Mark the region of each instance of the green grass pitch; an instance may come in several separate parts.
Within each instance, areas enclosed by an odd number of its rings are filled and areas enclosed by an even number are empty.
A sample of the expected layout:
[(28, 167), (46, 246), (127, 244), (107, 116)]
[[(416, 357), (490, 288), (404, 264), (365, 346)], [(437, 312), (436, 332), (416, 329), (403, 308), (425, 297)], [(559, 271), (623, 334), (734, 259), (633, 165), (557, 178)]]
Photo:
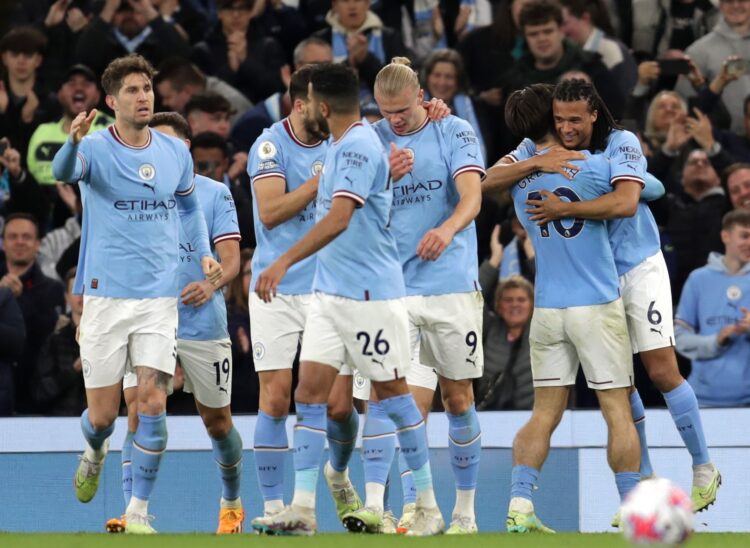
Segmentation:
[[(0, 546), (10, 548), (99, 548), (103, 547), (126, 548), (246, 548), (348, 548), (354, 545), (358, 548), (462, 548), (469, 545), (473, 548), (534, 548), (538, 547), (571, 548), (628, 547), (627, 542), (618, 534), (590, 534), (570, 533), (544, 536), (536, 535), (481, 534), (476, 536), (459, 538), (443, 536), (427, 538), (411, 538), (376, 535), (349, 535), (343, 534), (322, 534), (311, 538), (261, 537), (246, 535), (219, 537), (201, 534), (159, 535), (152, 537), (134, 537), (122, 535), (86, 534), (0, 534)], [(703, 533), (694, 535), (685, 546), (689, 548), (729, 548), (750, 546), (750, 534), (716, 534)]]

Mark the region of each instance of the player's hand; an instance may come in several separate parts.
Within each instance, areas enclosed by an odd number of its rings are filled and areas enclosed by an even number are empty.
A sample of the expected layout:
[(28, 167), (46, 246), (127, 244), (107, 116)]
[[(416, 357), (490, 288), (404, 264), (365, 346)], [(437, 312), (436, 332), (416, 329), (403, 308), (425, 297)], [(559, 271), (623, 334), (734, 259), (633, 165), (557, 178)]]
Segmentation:
[(40, 104), (40, 102), (37, 96), (33, 91), (34, 90), (29, 90), (25, 101), (23, 106), (21, 110), (21, 118), (24, 123), (29, 124), (33, 121), (36, 112)]
[(7, 273), (0, 280), (0, 287), (6, 287), (10, 288), (13, 294), (17, 299), (22, 293), (23, 289), (23, 285), (19, 277), (15, 274)]
[(494, 268), (498, 268), (502, 260), (504, 248), (500, 241), (501, 229), (500, 225), (495, 225), (492, 231), (490, 241), (490, 255), (489, 262)]
[(398, 149), (395, 144), (391, 142), (390, 144), (389, 163), (391, 177), (394, 182), (400, 180), (403, 176), (412, 171), (414, 164), (413, 156), (405, 149)]
[(67, 6), (70, 0), (56, 0), (50, 7), (48, 12), (44, 21), (44, 25), (46, 28), (50, 28), (60, 24), (65, 18)]
[(192, 305), (195, 309), (203, 305), (209, 301), (213, 295), (216, 288), (212, 283), (207, 280), (201, 280), (199, 281), (191, 282), (184, 288), (181, 294), (182, 303), (185, 305)]
[(439, 121), (451, 114), (451, 108), (441, 99), (433, 98), (429, 101), (425, 101), (421, 104), (427, 111), (428, 118), (433, 121)]
[(201, 260), (201, 264), (203, 272), (206, 278), (212, 285), (217, 286), (223, 274), (223, 270), (220, 264), (213, 257), (205, 256)]
[(535, 221), (538, 225), (542, 225), (564, 217), (563, 209), (565, 204), (557, 195), (545, 190), (539, 191), (544, 199), (534, 200), (530, 199), (526, 200), (526, 205), (532, 206), (525, 210), (531, 221)]
[(70, 133), (74, 144), (78, 144), (87, 134), (92, 124), (98, 113), (96, 109), (92, 109), (87, 115), (85, 111), (78, 114), (71, 124)]
[(453, 239), (456, 232), (442, 224), (439, 228), (432, 229), (425, 234), (417, 247), (417, 254), (422, 260), (431, 261), (437, 260)]
[(717, 341), (720, 346), (725, 346), (729, 341), (730, 337), (736, 334), (736, 324), (732, 324), (723, 327), (717, 336)]
[(570, 180), (579, 169), (576, 165), (572, 164), (571, 161), (578, 160), (582, 160), (586, 158), (585, 154), (580, 151), (566, 149), (558, 146), (553, 146), (545, 154), (541, 154), (535, 157), (537, 162), (537, 169), (546, 173), (558, 173)]
[(750, 310), (745, 307), (741, 307), (741, 311), (743, 315), (741, 320), (735, 324), (735, 331), (737, 334), (741, 334), (750, 332)]
[(258, 296), (266, 303), (270, 303), (273, 297), (275, 297), (277, 288), (287, 271), (287, 267), (281, 262), (277, 260), (261, 273), (257, 280), (255, 290)]

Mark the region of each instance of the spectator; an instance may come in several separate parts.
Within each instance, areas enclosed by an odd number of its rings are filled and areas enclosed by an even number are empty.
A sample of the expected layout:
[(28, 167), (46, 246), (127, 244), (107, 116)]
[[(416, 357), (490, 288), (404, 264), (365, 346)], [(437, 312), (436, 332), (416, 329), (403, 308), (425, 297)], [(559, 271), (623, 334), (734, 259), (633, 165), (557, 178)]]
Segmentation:
[(250, 185), (246, 175), (247, 159), (247, 153), (236, 153), (230, 165), (229, 145), (222, 136), (212, 132), (204, 132), (194, 136), (191, 142), (191, 151), (196, 172), (217, 181), (223, 182), (229, 187), (235, 202), (242, 240), (243, 247), (255, 247), (255, 238), (253, 228), (253, 210), (252, 199), (249, 191)]
[(74, 246), (75, 256), (74, 264), (77, 264), (78, 249), (80, 241), (82, 205), (75, 186), (66, 184), (58, 184), (56, 188), (60, 201), (64, 202), (65, 206), (68, 210), (69, 216), (62, 226), (48, 232), (42, 239), (37, 257), (37, 261), (45, 276), (59, 281), (63, 281), (65, 273), (71, 269), (73, 265), (64, 270), (62, 276), (58, 271), (58, 262), (68, 249)]
[(105, 0), (99, 14), (91, 20), (79, 38), (76, 56), (78, 60), (92, 69), (100, 75), (111, 60), (132, 53), (139, 53), (155, 66), (162, 62), (168, 56), (190, 56), (190, 45), (173, 23), (167, 22), (160, 14), (150, 0)]
[(234, 123), (246, 111), (251, 108), (252, 104), (241, 92), (215, 76), (206, 76), (197, 66), (186, 59), (173, 57), (164, 61), (158, 68), (158, 72), (155, 78), (154, 84), (163, 106), (175, 112), (184, 113), (186, 106), (193, 96), (199, 93), (206, 92), (220, 95), (228, 101), (233, 112), (231, 122)]
[(673, 297), (678, 295), (690, 272), (704, 264), (710, 252), (721, 250), (721, 241), (719, 235), (722, 224), (722, 218), (728, 208), (726, 196), (720, 184), (720, 180), (704, 150), (696, 149), (689, 153), (683, 169), (680, 190), (674, 189), (656, 205), (654, 213), (660, 225), (664, 226), (667, 234), (672, 242), (677, 263), (675, 276), (672, 281)]
[(72, 269), (65, 275), (65, 299), (70, 312), (59, 317), (55, 329), (41, 349), (34, 376), (33, 396), (40, 412), (46, 415), (61, 416), (79, 416), (86, 407), (86, 398), (79, 347), (76, 334), (83, 309), (83, 295), (77, 295), (73, 293), (76, 270)]
[(728, 213), (722, 220), (721, 239), (725, 247), (725, 255), (711, 253), (707, 264), (691, 273), (682, 292), (675, 320), (677, 351), (692, 360), (692, 371), (688, 379), (694, 390), (700, 405), (721, 407), (750, 405), (750, 248), (750, 212), (740, 209)]
[[(722, 15), (713, 30), (687, 48), (686, 52), (707, 79), (712, 79), (720, 73), (728, 56), (738, 56), (745, 60), (750, 59), (750, 12), (750, 2), (743, 0), (721, 0), (718, 7)], [(739, 134), (744, 128), (744, 100), (750, 93), (750, 75), (746, 71), (742, 76), (727, 85), (722, 96), (724, 102), (731, 117), (731, 129)], [(681, 77), (676, 88), (685, 98), (694, 94), (685, 77)]]
[[(234, 125), (231, 132), (231, 140), (236, 150), (248, 151), (263, 130), (285, 117), (290, 113), (292, 105), (287, 92), (277, 92), (256, 105), (242, 116)], [(331, 46), (321, 38), (311, 37), (299, 42), (294, 51), (294, 69), (296, 70), (307, 64), (315, 64), (329, 62), (333, 60)], [(288, 88), (291, 75), (287, 75), (284, 87)]]
[[(63, 83), (57, 93), (57, 99), (63, 111), (63, 115), (61, 119), (39, 125), (32, 135), (29, 143), (26, 161), (29, 171), (40, 185), (53, 185), (57, 182), (52, 175), (52, 160), (55, 154), (62, 146), (67, 139), (73, 119), (81, 112), (88, 112), (99, 104), (101, 97), (101, 93), (97, 85), (97, 79), (92, 70), (84, 65), (79, 64), (70, 67), (65, 75)], [(92, 125), (90, 132), (101, 129), (114, 122), (113, 118), (103, 112), (99, 112)]]
[[(501, 245), (501, 259), (498, 267), (500, 280), (513, 276), (522, 276), (533, 284), (535, 276), (535, 253), (530, 239), (522, 224), (518, 221), (513, 204), (507, 207), (507, 218), (500, 226), (502, 231), (496, 235), (498, 239), (502, 233)], [(492, 252), (496, 237), (494, 228), (490, 240), (490, 249)]]
[(296, 45), (311, 34), (306, 21), (298, 9), (287, 5), (281, 0), (256, 0), (255, 15), (258, 27), (263, 29), (267, 36), (274, 38), (281, 46), (284, 52), (285, 60), (290, 66), (293, 62), (293, 53)]
[[(633, 25), (631, 46), (634, 51), (647, 54), (654, 58), (670, 48), (684, 50), (713, 27), (717, 18), (714, 0), (658, 0), (632, 0), (632, 21)], [(618, 0), (618, 5), (625, 2)]]
[(166, 21), (173, 24), (176, 30), (191, 44), (198, 43), (205, 37), (207, 14), (196, 2), (189, 0), (185, 1), (181, 0), (151, 0), (154, 6), (159, 12), (160, 16)]
[(5, 148), (0, 155), (0, 214), (8, 215), (21, 212), (31, 216), (36, 219), (45, 219), (49, 211), (49, 201), (46, 196), (32, 176), (22, 166), (20, 152), (14, 148), (7, 138), (2, 138), (0, 142), (0, 147)]
[(203, 92), (194, 95), (186, 104), (184, 110), (185, 117), (189, 123), (191, 132), (194, 135), (206, 132), (213, 132), (225, 139), (229, 136), (231, 124), (230, 119), (233, 113), (231, 104), (227, 99), (217, 93)]
[(91, 8), (93, 3), (87, 0), (57, 0), (50, 2), (18, 2), (29, 7), (36, 5), (40, 7), (48, 7), (47, 12), (32, 21), (37, 26), (42, 26), (45, 34), (49, 40), (47, 51), (41, 71), (51, 89), (59, 88), (67, 77), (66, 70), (75, 63), (77, 44), (83, 30), (89, 23), (93, 16)]
[(511, 91), (536, 83), (556, 84), (562, 74), (574, 69), (581, 70), (589, 74), (599, 93), (609, 107), (616, 119), (622, 114), (625, 105), (626, 91), (620, 87), (619, 82), (614, 81), (598, 54), (583, 51), (573, 43), (564, 39), (562, 28), (562, 10), (555, 0), (533, 0), (525, 2), (519, 16), (519, 25), (530, 51), (516, 62), (509, 78), (509, 87)]
[(613, 78), (629, 93), (635, 85), (637, 78), (637, 66), (634, 58), (625, 45), (612, 37), (612, 30), (603, 0), (561, 0), (563, 12), (563, 30), (567, 37), (574, 42), (585, 51), (598, 53)]
[(497, 143), (502, 137), (494, 135), (492, 131), (492, 121), (484, 103), (476, 101), (469, 93), (468, 83), (460, 54), (456, 51), (451, 49), (439, 49), (430, 54), (426, 60), (422, 73), (422, 82), (426, 92), (424, 99), (428, 100), (433, 97), (443, 100), (451, 109), (453, 114), (469, 122), (480, 140), (483, 157), (488, 165), (492, 165), (502, 155)]
[(750, 210), (750, 163), (736, 163), (729, 166), (722, 174), (723, 183), (730, 200), (733, 209), (743, 209)]
[(241, 276), (237, 276), (229, 283), (225, 295), (227, 302), (228, 328), (232, 344), (232, 357), (233, 369), (231, 410), (233, 414), (238, 413), (254, 413), (258, 412), (259, 392), (259, 383), (257, 374), (254, 369), (250, 334), (249, 311), (248, 307), (250, 287), (252, 250), (246, 248), (241, 251)]
[(475, 384), (477, 410), (532, 409), (534, 395), (530, 360), (529, 327), (534, 301), (532, 284), (523, 277), (516, 275), (501, 280), (498, 287), (499, 266), (503, 256), (503, 247), (500, 242), (500, 229), (498, 225), (492, 233), (490, 257), (480, 265), (480, 282), (485, 298), (483, 337), (485, 369), (482, 376)]
[(216, 0), (219, 21), (207, 35), (205, 40), (194, 47), (193, 59), (203, 72), (217, 76), (241, 92), (255, 104), (283, 88), (280, 72), (286, 61), (283, 50), (276, 40), (263, 34), (262, 29), (251, 24), (255, 0)]
[(329, 27), (315, 33), (314, 36), (321, 38), (332, 45), (334, 62), (344, 62), (357, 71), (365, 95), (371, 96), (375, 78), (382, 67), (395, 56), (412, 56), (406, 48), (398, 31), (384, 26), (379, 17), (369, 9), (371, 0), (332, 0), (332, 8), (325, 17)]
[(46, 37), (37, 29), (30, 27), (18, 27), (7, 33), (0, 41), (0, 53), (6, 76), (0, 80), (0, 136), (8, 137), (18, 151), (25, 157), (27, 144), (35, 127), (55, 109), (55, 101), (48, 98), (47, 89), (38, 73), (47, 43)]
[(40, 347), (53, 330), (64, 305), (63, 287), (60, 283), (45, 276), (36, 261), (36, 256), (40, 245), (38, 226), (34, 218), (28, 214), (18, 213), (9, 216), (6, 220), (3, 235), (4, 256), (0, 255), (0, 287), (9, 287), (17, 300), (24, 318), (27, 340), (23, 356), (14, 375), (16, 402), (16, 412), (24, 414), (37, 412), (33, 397), (34, 373)]
[(0, 280), (0, 416), (9, 416), (13, 414), (14, 406), (14, 371), (17, 362), (21, 360), (24, 354), (26, 339), (26, 331), (22, 313), (12, 289), (3, 285)]

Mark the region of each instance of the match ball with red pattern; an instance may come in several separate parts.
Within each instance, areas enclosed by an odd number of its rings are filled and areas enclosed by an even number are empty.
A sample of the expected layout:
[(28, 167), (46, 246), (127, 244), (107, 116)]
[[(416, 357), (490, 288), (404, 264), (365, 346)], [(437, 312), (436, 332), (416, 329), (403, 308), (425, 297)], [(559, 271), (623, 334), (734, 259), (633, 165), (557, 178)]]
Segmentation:
[(693, 516), (691, 499), (681, 488), (666, 478), (657, 478), (641, 481), (627, 497), (621, 509), (621, 527), (624, 535), (632, 544), (649, 544), (667, 546), (679, 546), (688, 539), (693, 529)]

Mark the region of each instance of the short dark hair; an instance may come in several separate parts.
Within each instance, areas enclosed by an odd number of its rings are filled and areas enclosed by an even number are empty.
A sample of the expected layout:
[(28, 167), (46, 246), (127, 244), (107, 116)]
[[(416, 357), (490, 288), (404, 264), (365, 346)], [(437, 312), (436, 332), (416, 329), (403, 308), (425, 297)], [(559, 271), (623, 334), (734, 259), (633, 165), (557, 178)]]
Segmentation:
[(123, 80), (131, 74), (143, 74), (152, 82), (155, 74), (154, 66), (143, 57), (137, 54), (131, 54), (113, 60), (109, 63), (102, 76), (102, 86), (106, 94), (115, 96), (122, 86)]
[(176, 112), (160, 112), (154, 114), (154, 115), (149, 123), (149, 127), (154, 128), (160, 126), (167, 126), (172, 128), (178, 136), (179, 136), (183, 139), (191, 139), (191, 132), (189, 124), (183, 116)]
[(36, 217), (30, 213), (22, 212), (16, 212), (9, 215), (5, 218), (5, 224), (4, 224), (2, 236), (5, 237), (5, 231), (7, 227), (12, 221), (19, 220), (24, 220), (30, 222), (34, 225), (36, 232), (36, 236), (38, 240), (40, 234), (40, 230), (39, 223)]
[(226, 139), (214, 132), (203, 132), (194, 136), (191, 142), (191, 150), (195, 151), (197, 149), (218, 149), (222, 151), (225, 157), (229, 157), (229, 148)]
[(744, 209), (735, 209), (725, 214), (722, 220), (722, 230), (730, 230), (737, 225), (744, 227), (750, 227), (750, 210)]
[(306, 101), (308, 94), (308, 86), (311, 80), (312, 73), (314, 72), (316, 66), (310, 65), (306, 65), (297, 70), (292, 74), (289, 89), (290, 100), (293, 102), (298, 98)]
[(553, 100), (564, 102), (586, 101), (590, 112), (597, 111), (598, 115), (594, 125), (589, 149), (591, 152), (602, 151), (606, 148), (610, 133), (616, 129), (624, 129), (617, 124), (606, 105), (599, 95), (593, 84), (579, 79), (563, 80), (555, 86)]
[(183, 89), (188, 85), (193, 85), (201, 88), (205, 87), (206, 77), (197, 66), (186, 59), (181, 57), (170, 57), (163, 61), (158, 67), (158, 72), (153, 80), (156, 85), (166, 81), (170, 82), (175, 89), (179, 91)]
[(559, 0), (562, 6), (568, 9), (571, 15), (577, 18), (582, 18), (583, 14), (588, 14), (593, 25), (602, 30), (607, 34), (611, 35), (615, 34), (609, 15), (607, 5), (601, 0)]
[(256, 0), (216, 0), (216, 6), (217, 10), (227, 9), (231, 9), (234, 5), (240, 5), (244, 8), (249, 10), (253, 8), (255, 4)]
[(210, 113), (224, 112), (230, 114), (234, 113), (230, 102), (223, 96), (214, 92), (202, 92), (193, 95), (185, 106), (185, 114), (186, 116), (195, 111)]
[(31, 54), (36, 53), (43, 54), (47, 46), (48, 39), (41, 31), (34, 27), (30, 26), (21, 26), (11, 30), (0, 39), (0, 54), (9, 51), (16, 53), (26, 53)]
[(526, 25), (543, 25), (551, 21), (556, 22), (558, 26), (561, 26), (563, 21), (562, 12), (560, 5), (556, 0), (535, 0), (524, 5), (519, 15), (519, 26), (522, 33)]
[(508, 129), (519, 138), (527, 137), (536, 142), (540, 140), (552, 130), (552, 99), (555, 87), (549, 84), (533, 84), (523, 89), (513, 92), (507, 100), (505, 108), (505, 119)]
[(327, 63), (317, 66), (311, 76), (311, 81), (314, 93), (328, 104), (334, 114), (350, 114), (359, 112), (359, 83), (356, 73), (349, 67), (342, 64)]
[(726, 167), (723, 171), (721, 175), (722, 185), (725, 189), (727, 186), (729, 177), (738, 171), (743, 170), (750, 170), (750, 163), (746, 162), (735, 162)]
[(295, 47), (293, 53), (293, 59), (295, 66), (301, 63), (304, 51), (308, 46), (317, 45), (317, 46), (331, 48), (331, 44), (327, 42), (321, 38), (316, 36), (311, 36), (299, 42)]

